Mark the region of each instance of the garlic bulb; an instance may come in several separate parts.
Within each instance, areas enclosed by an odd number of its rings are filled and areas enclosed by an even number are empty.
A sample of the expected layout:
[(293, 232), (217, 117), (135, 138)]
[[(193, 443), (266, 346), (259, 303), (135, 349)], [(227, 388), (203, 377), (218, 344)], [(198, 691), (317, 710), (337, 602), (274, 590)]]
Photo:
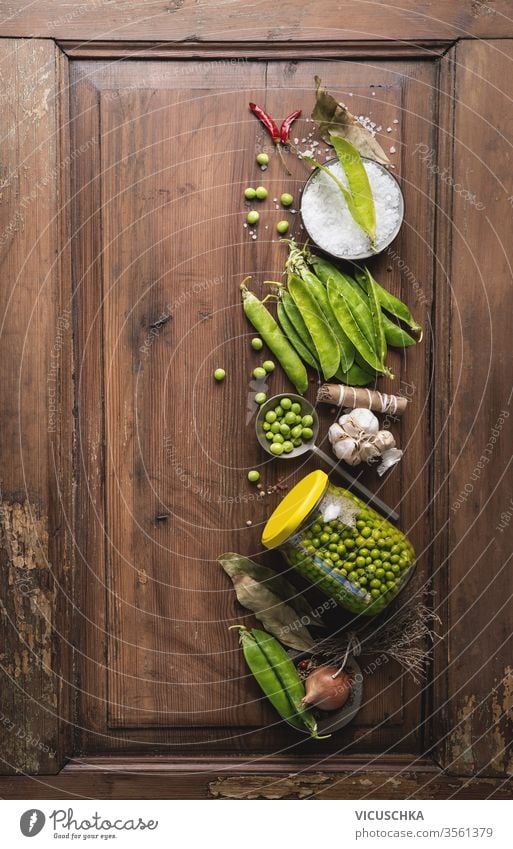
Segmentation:
[(329, 429), (328, 436), (333, 452), (338, 460), (342, 460), (352, 466), (357, 465), (362, 462), (372, 463), (382, 460), (377, 473), (382, 475), (386, 470), (399, 461), (403, 452), (395, 447), (395, 439), (389, 430), (379, 430), (379, 422), (373, 412), (365, 408), (357, 408), (340, 417)]

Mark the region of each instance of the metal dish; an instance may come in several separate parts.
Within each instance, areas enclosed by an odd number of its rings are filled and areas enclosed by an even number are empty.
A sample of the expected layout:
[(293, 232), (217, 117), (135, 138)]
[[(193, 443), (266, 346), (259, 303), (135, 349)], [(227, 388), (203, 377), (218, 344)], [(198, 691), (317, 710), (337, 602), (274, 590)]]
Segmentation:
[[(401, 227), (404, 216), (404, 198), (398, 181), (394, 175), (387, 169), (379, 163), (366, 157), (362, 157), (363, 161), (372, 161), (374, 165), (382, 170), (395, 184), (399, 193), (399, 215), (397, 224), (391, 234), (383, 244), (381, 244), (378, 250), (374, 252), (369, 249), (369, 251), (356, 255), (350, 255), (334, 254), (315, 241), (308, 228), (305, 221), (304, 210), (305, 196), (308, 195), (309, 188), (322, 172), (317, 168), (313, 171), (304, 185), (301, 197), (301, 215), (303, 226), (311, 242), (323, 253), (327, 256), (337, 260), (346, 260), (352, 262), (369, 258), (377, 255), (387, 248), (393, 241), (396, 237)], [(323, 163), (326, 168), (338, 162), (338, 158), (333, 158)]]

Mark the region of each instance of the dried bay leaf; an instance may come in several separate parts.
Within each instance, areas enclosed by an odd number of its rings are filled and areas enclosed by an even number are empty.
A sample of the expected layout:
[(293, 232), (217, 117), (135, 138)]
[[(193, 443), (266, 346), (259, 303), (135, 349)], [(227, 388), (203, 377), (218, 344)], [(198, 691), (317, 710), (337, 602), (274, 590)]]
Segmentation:
[(236, 575), (232, 579), (237, 598), (240, 604), (252, 612), (259, 619), (266, 631), (274, 636), (283, 644), (301, 651), (309, 651), (316, 643), (294, 608), (282, 601), (264, 585), (247, 575)]
[(384, 165), (391, 164), (389, 159), (375, 138), (344, 105), (340, 104), (322, 87), (320, 77), (315, 76), (316, 90), (316, 102), (311, 117), (318, 124), (321, 136), (326, 143), (333, 146), (332, 136), (346, 139), (358, 150), (361, 155), (372, 159)]
[(307, 616), (314, 620), (313, 624), (320, 625), (322, 624), (314, 614), (302, 595), (284, 576), (267, 567), (257, 563), (238, 553), (229, 552), (221, 555), (218, 559), (224, 570), (230, 577), (239, 574), (245, 574), (249, 575), (259, 582), (264, 584), (283, 601), (289, 604), (302, 616)]
[(309, 651), (315, 642), (304, 623), (304, 617), (308, 617), (315, 624), (320, 624), (313, 615), (309, 607), (294, 587), (282, 576), (267, 567), (255, 563), (242, 555), (230, 552), (219, 557), (218, 561), (232, 580), (239, 603), (252, 612), (262, 623), (263, 627), (285, 645), (300, 651)]

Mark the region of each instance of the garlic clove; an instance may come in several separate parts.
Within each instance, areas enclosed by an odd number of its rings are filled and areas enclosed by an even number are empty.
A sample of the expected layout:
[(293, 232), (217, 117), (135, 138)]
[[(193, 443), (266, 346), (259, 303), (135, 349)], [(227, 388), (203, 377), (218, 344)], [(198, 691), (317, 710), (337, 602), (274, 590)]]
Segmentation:
[(338, 440), (333, 446), (333, 451), (338, 460), (342, 460), (352, 466), (357, 465), (360, 461), (359, 451), (358, 450), (355, 441), (349, 437)]
[(328, 437), (331, 444), (335, 444), (339, 440), (345, 438), (345, 433), (341, 426), (337, 423), (333, 423), (330, 427), (328, 431)]
[(364, 408), (356, 408), (349, 413), (344, 415), (339, 418), (339, 424), (347, 430), (347, 424), (350, 423), (350, 427), (359, 429), (370, 434), (379, 432), (379, 422), (377, 418), (371, 410)]
[(359, 445), (359, 451), (360, 457), (362, 462), (371, 462), (375, 460), (381, 456), (381, 452), (377, 446), (370, 440)]
[(374, 444), (378, 449), (379, 453), (382, 454), (389, 449), (394, 448), (396, 444), (395, 439), (391, 432), (387, 430), (382, 430), (377, 433), (374, 439)]

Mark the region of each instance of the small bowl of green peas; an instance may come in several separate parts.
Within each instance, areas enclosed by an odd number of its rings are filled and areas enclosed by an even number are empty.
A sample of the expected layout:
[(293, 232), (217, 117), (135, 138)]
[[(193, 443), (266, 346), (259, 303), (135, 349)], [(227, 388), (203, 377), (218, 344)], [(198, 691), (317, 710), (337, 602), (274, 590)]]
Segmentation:
[(256, 433), (259, 443), (267, 452), (273, 456), (287, 459), (299, 456), (312, 449), (319, 425), (317, 414), (312, 405), (299, 395), (291, 394), (273, 396), (260, 407), (256, 422)]

